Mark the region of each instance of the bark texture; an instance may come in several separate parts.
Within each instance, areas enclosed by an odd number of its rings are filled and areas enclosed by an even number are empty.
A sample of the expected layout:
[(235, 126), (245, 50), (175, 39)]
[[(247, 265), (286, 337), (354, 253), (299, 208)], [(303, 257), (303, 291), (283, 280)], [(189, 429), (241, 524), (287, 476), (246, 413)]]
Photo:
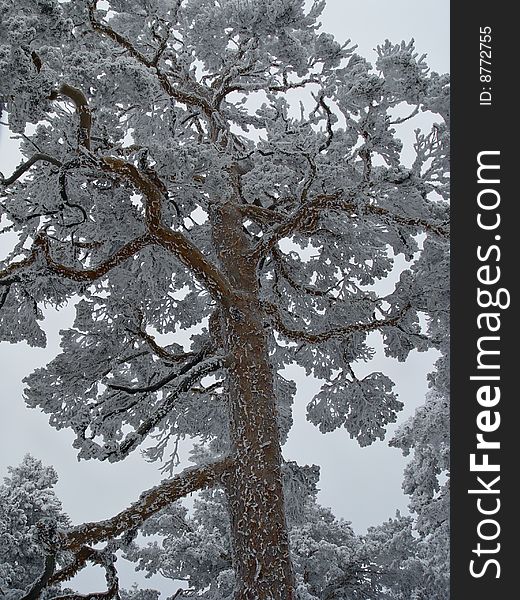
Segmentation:
[(241, 215), (231, 204), (220, 206), (213, 217), (213, 232), (222, 268), (235, 288), (234, 296), (222, 309), (222, 323), (223, 341), (228, 357), (228, 387), (231, 447), (233, 466), (224, 479), (230, 514), (233, 562), (237, 579), (235, 600), (290, 600), (294, 597), (294, 581), (289, 551), (289, 542), (285, 515), (281, 468), (281, 454), (272, 368), (270, 364), (256, 274), (256, 263), (246, 236), (242, 234)]

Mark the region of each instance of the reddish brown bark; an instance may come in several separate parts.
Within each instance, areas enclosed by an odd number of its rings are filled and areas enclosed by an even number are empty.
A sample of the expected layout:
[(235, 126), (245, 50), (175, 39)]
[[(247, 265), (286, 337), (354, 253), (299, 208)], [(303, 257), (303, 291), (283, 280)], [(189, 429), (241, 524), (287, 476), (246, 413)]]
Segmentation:
[(223, 205), (213, 216), (213, 232), (223, 270), (236, 291), (222, 309), (222, 329), (225, 349), (228, 354), (228, 383), (231, 447), (233, 466), (224, 479), (230, 514), (233, 562), (237, 580), (235, 595), (236, 600), (289, 600), (294, 598), (294, 585), (284, 505), (281, 468), (281, 454), (272, 368), (270, 362), (256, 275), (256, 267), (247, 238), (242, 233), (240, 213), (230, 205)]

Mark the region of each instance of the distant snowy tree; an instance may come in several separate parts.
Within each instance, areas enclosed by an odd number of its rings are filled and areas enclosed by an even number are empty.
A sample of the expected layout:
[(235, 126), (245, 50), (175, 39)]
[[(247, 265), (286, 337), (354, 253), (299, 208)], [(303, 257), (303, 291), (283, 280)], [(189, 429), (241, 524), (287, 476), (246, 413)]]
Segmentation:
[(57, 475), (53, 467), (44, 467), (42, 462), (27, 454), (19, 466), (8, 468), (8, 476), (4, 478), (4, 484), (0, 486), (0, 589), (2, 594), (9, 597), (9, 593), (22, 592), (39, 578), (45, 567), (46, 552), (39, 539), (39, 528), (65, 528), (70, 524), (67, 516), (63, 513), (61, 504), (53, 489), (57, 481)]
[[(296, 363), (324, 383), (308, 407), (308, 419), (324, 432), (342, 427), (363, 446), (382, 438), (402, 407), (388, 375), (376, 371), (361, 378), (357, 365), (374, 357), (368, 334), (379, 331), (387, 354), (403, 362), (412, 350), (446, 349), (448, 224), (449, 79), (430, 71), (411, 43), (380, 45), (375, 67), (317, 27), (324, 2), (316, 1), (307, 9), (303, 0), (145, 0), (118, 1), (0, 0), (0, 92), (12, 131), (21, 134), (25, 160), (11, 175), (0, 178), (3, 232), (19, 238), (0, 270), (0, 339), (44, 346), (41, 306), (77, 299), (75, 324), (62, 336), (62, 354), (27, 379), (26, 403), (47, 413), (54, 428), (72, 428), (80, 458), (120, 461), (152, 437), (146, 456), (174, 468), (176, 441), (195, 437), (211, 449), (210, 458), (143, 493), (139, 501), (109, 520), (44, 535), (49, 561), (61, 551), (71, 555), (71, 564), (39, 581), (63, 581), (92, 560), (106, 568), (108, 598), (120, 593), (113, 555), (150, 516), (192, 491), (222, 486), (229, 523), (233, 595), (238, 600), (288, 599), (300, 594), (290, 554), (290, 532), (282, 482), (282, 446), (290, 429), (294, 383), (281, 376), (285, 366)], [(396, 126), (427, 110), (438, 120), (430, 132), (416, 131), (414, 163), (404, 167)], [(422, 461), (420, 417), (396, 443)], [(380, 294), (378, 284), (391, 273), (399, 254), (409, 261), (392, 293)], [(435, 489), (414, 466), (408, 489)]]

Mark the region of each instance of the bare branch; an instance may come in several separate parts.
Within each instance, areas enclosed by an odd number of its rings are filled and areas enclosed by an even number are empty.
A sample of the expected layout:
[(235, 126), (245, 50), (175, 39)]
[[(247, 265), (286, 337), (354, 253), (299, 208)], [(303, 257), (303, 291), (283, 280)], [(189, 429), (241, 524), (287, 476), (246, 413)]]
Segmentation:
[(54, 555), (47, 556), (45, 570), (38, 580), (32, 585), (30, 591), (20, 600), (38, 600), (42, 591), (47, 587), (70, 579), (90, 561), (105, 567), (108, 587), (106, 592), (96, 593), (85, 596), (72, 595), (60, 596), (58, 600), (107, 600), (117, 595), (118, 589), (117, 573), (113, 563), (113, 557), (108, 553), (109, 547), (102, 550), (97, 550), (87, 545), (109, 541), (134, 531), (152, 516), (175, 501), (191, 493), (216, 484), (223, 479), (233, 466), (233, 460), (227, 457), (218, 461), (201, 466), (186, 469), (179, 474), (141, 494), (139, 500), (110, 519), (82, 524), (64, 532), (59, 532), (57, 551), (68, 551), (74, 554), (72, 562), (62, 570), (55, 572), (55, 560)]
[(8, 186), (14, 183), (36, 163), (40, 161), (46, 162), (56, 166), (61, 167), (63, 163), (59, 160), (45, 153), (36, 153), (29, 159), (18, 167), (15, 171), (9, 178), (5, 179), (0, 172), (0, 185)]
[(278, 249), (274, 248), (272, 254), (275, 265), (279, 269), (281, 274), (294, 289), (315, 297), (326, 298), (333, 301), (337, 299), (329, 293), (339, 284), (339, 283), (326, 290), (321, 290), (317, 288), (307, 286), (298, 282), (293, 278), (289, 268)]
[(410, 226), (425, 230), (444, 238), (449, 239), (449, 230), (442, 224), (437, 224), (429, 222), (425, 219), (409, 217), (405, 217), (392, 213), (386, 209), (375, 205), (369, 205), (363, 208), (364, 211), (369, 214), (375, 214), (383, 216), (389, 219), (390, 222), (396, 223), (402, 225)]
[(420, 104), (418, 104), (414, 109), (408, 116), (404, 117), (398, 118), (394, 121), (391, 121), (390, 124), (391, 125), (401, 124), (409, 120), (418, 114), (420, 109)]
[(38, 248), (34, 244), (30, 253), (26, 258), (21, 260), (13, 262), (6, 267), (0, 271), (0, 280), (8, 277), (12, 274), (22, 270), (32, 265), (36, 260), (38, 256)]
[(326, 117), (327, 138), (325, 142), (319, 148), (318, 152), (322, 152), (328, 149), (333, 139), (332, 118), (333, 114), (330, 108), (326, 103), (324, 99), (323, 95), (321, 95), (318, 101), (318, 105), (324, 110)]

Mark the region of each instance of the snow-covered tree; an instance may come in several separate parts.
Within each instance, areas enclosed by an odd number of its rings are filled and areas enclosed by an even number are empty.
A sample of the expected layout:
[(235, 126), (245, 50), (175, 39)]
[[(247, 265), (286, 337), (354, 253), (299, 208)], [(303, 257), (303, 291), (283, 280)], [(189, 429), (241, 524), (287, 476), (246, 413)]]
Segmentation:
[[(234, 598), (286, 600), (297, 596), (282, 479), (282, 447), (291, 426), (291, 405), (296, 385), (280, 375), (285, 366), (296, 363), (324, 383), (308, 407), (308, 419), (326, 433), (341, 426), (363, 446), (382, 438), (402, 406), (387, 375), (377, 372), (361, 378), (356, 364), (374, 357), (368, 334), (380, 332), (387, 355), (404, 361), (412, 350), (445, 349), (448, 233), (448, 77), (431, 72), (412, 44), (382, 44), (375, 66), (318, 29), (321, 0), (306, 8), (303, 0), (142, 0), (98, 2), (91, 0), (0, 0), (0, 92), (12, 131), (20, 134), (24, 161), (12, 174), (1, 178), (3, 232), (19, 238), (0, 271), (1, 339), (44, 346), (41, 306), (77, 299), (75, 324), (62, 334), (62, 354), (27, 379), (26, 403), (47, 413), (54, 428), (72, 428), (80, 458), (119, 461), (151, 439), (149, 460), (160, 460), (174, 448), (164, 467), (174, 467), (176, 441), (196, 437), (210, 448), (211, 458), (143, 493), (140, 500), (111, 519), (49, 534), (45, 542), (49, 558), (62, 551), (75, 557), (68, 566), (47, 576), (47, 581), (63, 581), (91, 560), (106, 567), (109, 597), (119, 594), (113, 555), (150, 516), (192, 491), (222, 486), (229, 524)], [(425, 110), (437, 115), (431, 132), (416, 131), (415, 160), (405, 167), (396, 128)], [(377, 284), (391, 273), (399, 254), (409, 261), (392, 293), (379, 294)], [(92, 549), (100, 541), (109, 544), (104, 551)], [(401, 438), (403, 448), (419, 447)]]
[(19, 466), (8, 468), (8, 476), (4, 478), (4, 484), (0, 486), (0, 589), (3, 596), (17, 591), (21, 592), (38, 579), (45, 569), (45, 549), (39, 542), (39, 528), (66, 528), (69, 524), (68, 517), (63, 513), (61, 504), (53, 489), (57, 481), (57, 475), (53, 467), (44, 467), (42, 462), (27, 454)]

